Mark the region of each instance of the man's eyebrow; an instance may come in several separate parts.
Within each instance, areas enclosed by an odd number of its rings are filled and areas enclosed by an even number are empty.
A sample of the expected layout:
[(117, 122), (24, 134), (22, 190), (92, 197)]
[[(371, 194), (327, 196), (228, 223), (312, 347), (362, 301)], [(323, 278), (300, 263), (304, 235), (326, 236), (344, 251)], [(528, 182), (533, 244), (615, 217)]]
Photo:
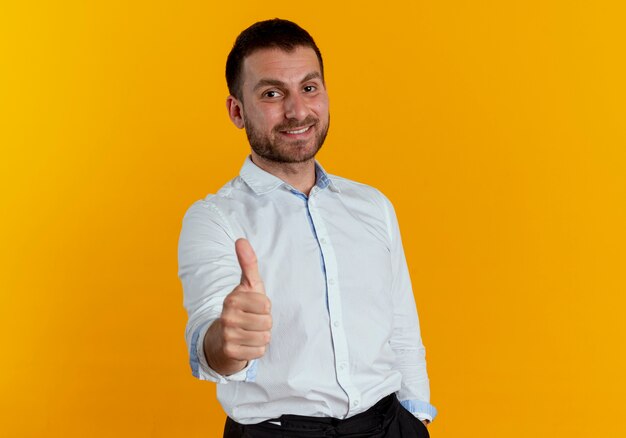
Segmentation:
[(285, 86), (284, 82), (278, 80), (270, 79), (262, 79), (255, 85), (254, 89), (255, 91), (260, 88), (266, 86)]
[(308, 74), (302, 79), (301, 83), (306, 82), (313, 79), (318, 78), (322, 79), (321, 78), (321, 74), (319, 72), (315, 71)]
[[(255, 85), (254, 90), (255, 91), (260, 88), (266, 86), (276, 86), (280, 87), (285, 85), (285, 83), (281, 81), (273, 79), (260, 79), (258, 83)], [(302, 79), (300, 83), (303, 83), (317, 78), (321, 78), (321, 74), (318, 72), (310, 72)]]

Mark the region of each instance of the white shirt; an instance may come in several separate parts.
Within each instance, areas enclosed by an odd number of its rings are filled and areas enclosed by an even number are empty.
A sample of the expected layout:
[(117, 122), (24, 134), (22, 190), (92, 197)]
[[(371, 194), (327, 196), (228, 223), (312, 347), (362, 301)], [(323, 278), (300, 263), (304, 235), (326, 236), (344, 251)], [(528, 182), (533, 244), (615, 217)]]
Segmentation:
[[(258, 168), (248, 156), (239, 175), (214, 194), (193, 204), (184, 217), (179, 244), (179, 274), (184, 290), (184, 304), (189, 316), (186, 333), (192, 372), (197, 378), (218, 383), (217, 396), (228, 416), (242, 424), (256, 423), (286, 414), (347, 418), (364, 411), (389, 394), (395, 393), (403, 406), (420, 419), (433, 420), (437, 411), (429, 402), (429, 384), (415, 303), (394, 209), (386, 197), (373, 187), (328, 174), (316, 163), (317, 180), (308, 197), (280, 179)], [(209, 367), (203, 353), (203, 339), (209, 325), (221, 315), (223, 299), (240, 283), (241, 270), (236, 258), (234, 242), (241, 237), (248, 239), (257, 254), (260, 273), (272, 306), (273, 325), (270, 343), (264, 356), (250, 362), (241, 372), (228, 376), (221, 376)]]

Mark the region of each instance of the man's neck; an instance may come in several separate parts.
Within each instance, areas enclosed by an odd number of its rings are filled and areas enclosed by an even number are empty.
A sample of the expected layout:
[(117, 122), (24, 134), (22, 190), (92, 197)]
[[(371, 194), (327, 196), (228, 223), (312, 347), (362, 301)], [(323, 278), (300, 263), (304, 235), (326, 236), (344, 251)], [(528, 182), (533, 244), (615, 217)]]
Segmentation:
[(265, 171), (279, 178), (301, 192), (308, 196), (310, 191), (316, 182), (315, 162), (313, 158), (307, 161), (299, 163), (282, 163), (269, 160), (263, 158), (252, 151), (251, 156), (252, 162)]

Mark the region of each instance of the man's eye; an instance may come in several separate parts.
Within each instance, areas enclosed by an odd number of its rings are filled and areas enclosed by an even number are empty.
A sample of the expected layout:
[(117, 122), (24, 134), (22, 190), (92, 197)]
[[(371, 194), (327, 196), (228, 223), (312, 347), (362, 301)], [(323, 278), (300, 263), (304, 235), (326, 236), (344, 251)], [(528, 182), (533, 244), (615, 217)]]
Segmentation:
[(304, 91), (308, 93), (315, 91), (317, 89), (316, 87), (312, 85), (308, 85), (303, 88)]
[(264, 93), (264, 97), (273, 98), (279, 96), (279, 94), (278, 92), (274, 90), (271, 90)]

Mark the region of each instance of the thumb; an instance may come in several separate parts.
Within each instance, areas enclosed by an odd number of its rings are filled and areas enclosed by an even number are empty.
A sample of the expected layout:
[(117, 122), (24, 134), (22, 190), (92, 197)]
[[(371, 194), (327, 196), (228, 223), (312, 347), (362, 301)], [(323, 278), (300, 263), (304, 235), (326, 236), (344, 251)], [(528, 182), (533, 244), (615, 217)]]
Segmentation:
[(264, 286), (258, 270), (257, 258), (253, 249), (248, 240), (241, 238), (235, 242), (235, 248), (239, 264), (242, 270), (241, 285), (250, 288), (253, 292), (265, 293)]

